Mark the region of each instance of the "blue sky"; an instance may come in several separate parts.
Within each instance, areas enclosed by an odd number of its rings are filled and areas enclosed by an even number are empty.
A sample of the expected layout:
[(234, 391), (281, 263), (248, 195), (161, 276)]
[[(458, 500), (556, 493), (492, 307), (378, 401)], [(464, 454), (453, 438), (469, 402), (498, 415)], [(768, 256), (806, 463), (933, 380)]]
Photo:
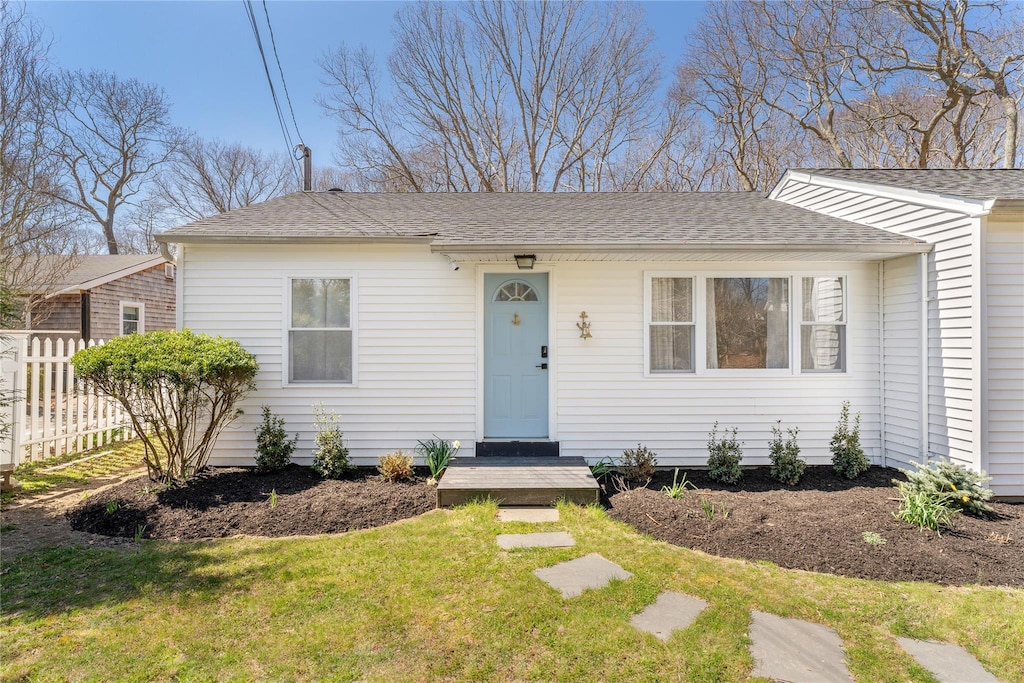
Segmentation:
[[(140, 2), (44, 2), (36, 0), (27, 4), (28, 12), (44, 26), (51, 40), (50, 57), (54, 64), (69, 69), (100, 69), (162, 85), (172, 105), (173, 121), (209, 138), (217, 138), (269, 150), (285, 150), (256, 43), (242, 2)], [(323, 89), (316, 59), (346, 42), (349, 46), (368, 45), (382, 60), (391, 49), (392, 16), (403, 2), (322, 2), (276, 1), (267, 5), (300, 132), (313, 151), (315, 164), (330, 164), (337, 140), (336, 125), (323, 116), (313, 97)], [(700, 2), (642, 2), (668, 71), (678, 61), (686, 35), (703, 10)], [(270, 42), (263, 23), (262, 36), (269, 58)], [(261, 2), (253, 4), (263, 22)]]

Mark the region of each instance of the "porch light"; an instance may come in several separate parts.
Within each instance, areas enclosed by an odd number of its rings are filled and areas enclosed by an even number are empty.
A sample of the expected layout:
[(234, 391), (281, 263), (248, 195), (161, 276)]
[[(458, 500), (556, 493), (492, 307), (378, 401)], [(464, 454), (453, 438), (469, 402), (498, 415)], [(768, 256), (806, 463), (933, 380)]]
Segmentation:
[(532, 270), (536, 261), (536, 256), (533, 254), (515, 255), (514, 258), (518, 269), (523, 270)]

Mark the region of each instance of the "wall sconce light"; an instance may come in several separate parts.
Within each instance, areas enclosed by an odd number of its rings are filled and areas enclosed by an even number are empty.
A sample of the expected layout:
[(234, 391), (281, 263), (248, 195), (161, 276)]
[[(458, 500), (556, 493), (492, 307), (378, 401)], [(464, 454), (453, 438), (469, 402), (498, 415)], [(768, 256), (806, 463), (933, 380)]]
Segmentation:
[(577, 327), (580, 331), (580, 338), (585, 339), (593, 338), (590, 331), (591, 323), (587, 320), (588, 314), (584, 311), (580, 313), (580, 322), (577, 323)]
[(532, 270), (536, 261), (536, 256), (532, 253), (527, 255), (515, 255), (514, 258), (518, 269), (523, 270)]

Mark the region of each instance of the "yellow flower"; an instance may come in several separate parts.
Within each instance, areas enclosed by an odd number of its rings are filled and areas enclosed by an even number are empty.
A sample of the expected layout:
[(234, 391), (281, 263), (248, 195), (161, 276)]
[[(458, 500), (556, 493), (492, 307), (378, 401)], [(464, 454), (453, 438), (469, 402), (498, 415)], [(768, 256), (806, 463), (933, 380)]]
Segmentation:
[(460, 447), (460, 442), (457, 440), (455, 440), (452, 444), (452, 445), (455, 449), (459, 449)]
[(970, 499), (966, 496), (963, 496), (962, 499), (963, 502), (968, 502), (969, 500)]
[(953, 490), (953, 491), (957, 491), (957, 488), (954, 483), (953, 485), (951, 482), (951, 486)]

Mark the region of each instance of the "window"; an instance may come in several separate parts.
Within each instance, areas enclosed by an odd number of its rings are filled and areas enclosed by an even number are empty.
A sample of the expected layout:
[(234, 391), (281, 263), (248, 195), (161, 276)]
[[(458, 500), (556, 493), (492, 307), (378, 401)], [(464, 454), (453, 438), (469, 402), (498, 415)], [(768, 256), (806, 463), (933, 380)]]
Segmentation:
[(789, 278), (707, 278), (707, 367), (729, 369), (783, 369), (789, 367)]
[(144, 332), (144, 304), (135, 302), (120, 302), (121, 318), (121, 334), (126, 335)]
[(841, 372), (845, 370), (846, 323), (845, 316), (845, 291), (843, 279), (838, 277), (803, 277), (802, 283), (801, 350), (801, 370), (812, 372)]
[(693, 278), (681, 278), (655, 277), (651, 279), (651, 301), (649, 325), (649, 365), (651, 373), (676, 372), (694, 372), (694, 336), (695, 328), (693, 312)]
[(494, 296), (494, 302), (535, 302), (539, 300), (537, 293), (528, 283), (521, 281), (511, 281), (501, 286), (496, 292)]
[(352, 383), (353, 354), (351, 312), (351, 279), (339, 279), (291, 279), (290, 284), (291, 310), (289, 333), (289, 380), (293, 382), (319, 382)]

